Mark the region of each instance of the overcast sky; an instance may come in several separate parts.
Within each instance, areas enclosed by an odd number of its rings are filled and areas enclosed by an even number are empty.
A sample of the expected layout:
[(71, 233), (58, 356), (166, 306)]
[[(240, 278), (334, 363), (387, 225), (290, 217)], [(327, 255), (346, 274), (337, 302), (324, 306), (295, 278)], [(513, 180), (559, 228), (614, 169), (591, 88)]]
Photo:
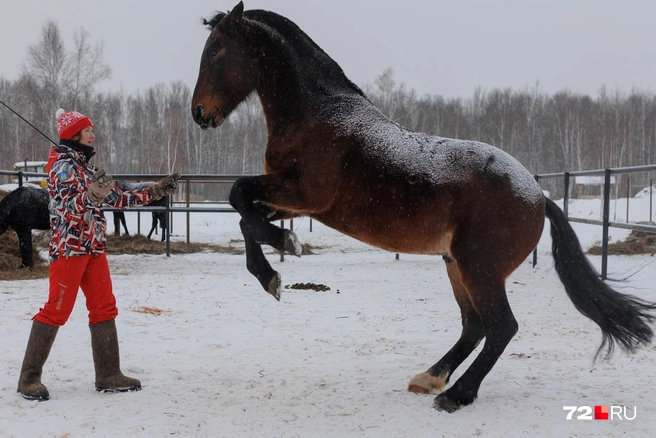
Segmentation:
[[(321, 0), (245, 0), (245, 9), (268, 9), (290, 18), (340, 64), (348, 77), (360, 86), (371, 82), (389, 66), (394, 70), (396, 80), (421, 94), (470, 97), (477, 85), (486, 90), (509, 87), (517, 89), (540, 84), (541, 91), (549, 93), (564, 89), (596, 96), (601, 85), (628, 92), (633, 88), (656, 92), (656, 3), (652, 0), (448, 0)], [(113, 69), (112, 79), (103, 84), (102, 89), (135, 92), (156, 84), (181, 80), (193, 87), (197, 77), (200, 54), (208, 34), (199, 19), (234, 8), (237, 0), (162, 0), (154, 1), (132, 0), (4, 0), (0, 12), (0, 77), (16, 80), (26, 59), (27, 47), (38, 42), (43, 23), (49, 19), (57, 21), (68, 46), (72, 45), (73, 30), (85, 27), (94, 42), (102, 40), (105, 46), (105, 60)]]

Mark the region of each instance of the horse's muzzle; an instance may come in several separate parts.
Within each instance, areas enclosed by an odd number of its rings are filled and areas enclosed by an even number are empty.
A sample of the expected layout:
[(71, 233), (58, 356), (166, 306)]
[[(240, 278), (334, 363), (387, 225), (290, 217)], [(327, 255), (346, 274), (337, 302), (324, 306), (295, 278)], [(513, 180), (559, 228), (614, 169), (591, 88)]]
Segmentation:
[(200, 103), (192, 108), (192, 116), (194, 121), (203, 129), (207, 129), (208, 127), (208, 121), (204, 120), (205, 112), (204, 108)]
[(192, 110), (192, 116), (195, 122), (203, 129), (208, 129), (209, 127), (216, 128), (221, 124), (217, 121), (216, 112), (216, 108), (213, 108), (211, 113), (206, 118), (206, 113), (203, 105), (199, 104), (194, 106)]

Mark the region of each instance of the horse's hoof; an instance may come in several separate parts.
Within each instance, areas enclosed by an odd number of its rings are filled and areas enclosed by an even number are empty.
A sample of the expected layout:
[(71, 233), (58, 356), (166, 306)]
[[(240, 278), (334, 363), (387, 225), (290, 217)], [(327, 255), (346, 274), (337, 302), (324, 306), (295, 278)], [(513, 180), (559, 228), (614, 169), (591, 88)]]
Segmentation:
[(273, 296), (277, 301), (280, 301), (281, 295), (281, 277), (280, 275), (277, 271), (274, 276), (269, 283), (267, 290), (267, 292)]
[(297, 257), (301, 257), (302, 251), (302, 246), (297, 237), (295, 233), (291, 230), (285, 230), (285, 253), (296, 255)]
[(436, 376), (438, 377), (432, 376), (427, 372), (423, 372), (413, 377), (409, 383), (407, 391), (419, 394), (438, 394), (442, 391), (448, 380), (447, 375)]
[(456, 385), (441, 393), (434, 399), (433, 407), (439, 411), (445, 411), (449, 413), (452, 413), (464, 406), (470, 405), (476, 398), (476, 392), (468, 390), (457, 389), (457, 382)]
[(445, 411), (448, 413), (452, 413), (459, 409), (462, 405), (457, 402), (446, 395), (446, 393), (440, 393), (434, 400), (433, 404), (433, 408), (439, 411)]

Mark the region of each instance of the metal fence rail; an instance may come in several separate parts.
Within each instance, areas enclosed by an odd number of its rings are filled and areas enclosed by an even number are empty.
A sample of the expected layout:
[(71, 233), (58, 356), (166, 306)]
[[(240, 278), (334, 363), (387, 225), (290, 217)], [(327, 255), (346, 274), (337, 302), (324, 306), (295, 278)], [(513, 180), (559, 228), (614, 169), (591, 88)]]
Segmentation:
[[(608, 251), (608, 231), (609, 227), (656, 233), (656, 226), (632, 223), (610, 222), (610, 204), (611, 176), (616, 175), (656, 171), (656, 165), (639, 166), (570, 172), (539, 174), (534, 175), (536, 181), (562, 178), (564, 183), (564, 191), (563, 210), (569, 221), (602, 226), (602, 263), (601, 274), (603, 279), (607, 279)], [(190, 213), (227, 213), (236, 211), (229, 204), (222, 202), (213, 202), (221, 207), (191, 207), (191, 184), (196, 182), (207, 182), (223, 184), (230, 184), (239, 178), (254, 175), (224, 174), (208, 174), (204, 175), (182, 174), (180, 178), (184, 187), (184, 201), (166, 202), (166, 207), (154, 207), (140, 206), (123, 211), (152, 212), (166, 211), (168, 219), (175, 212), (186, 212), (186, 228), (187, 244), (190, 240)], [(568, 211), (570, 178), (579, 176), (604, 176), (602, 221), (582, 218), (570, 217)], [(165, 174), (118, 174), (112, 176), (116, 179), (131, 181), (156, 181), (166, 176)], [(43, 173), (7, 171), (0, 170), (0, 175), (13, 176), (18, 176), (18, 186), (23, 184), (23, 176), (32, 177), (47, 177)], [(170, 226), (172, 220), (168, 220), (166, 238), (167, 255), (170, 255)], [(652, 219), (652, 195), (650, 191), (650, 222)], [(533, 264), (537, 264), (537, 247), (533, 254)], [(116, 209), (105, 208), (107, 212), (120, 211)], [(176, 208), (176, 204), (185, 206)]]
[[(642, 224), (610, 222), (610, 204), (611, 176), (614, 175), (656, 171), (656, 165), (639, 166), (582, 171), (557, 173), (541, 174), (533, 175), (538, 183), (542, 179), (559, 178), (563, 178), (564, 182), (564, 190), (563, 209), (565, 214), (569, 221), (598, 225), (602, 225), (602, 260), (601, 273), (602, 279), (607, 279), (608, 251), (608, 233), (609, 227), (613, 227), (653, 233), (656, 233), (656, 226)], [(604, 176), (603, 197), (603, 212), (601, 221), (581, 218), (569, 217), (568, 207), (570, 178), (578, 176)], [(651, 190), (653, 185), (650, 180), (650, 222), (652, 219), (652, 194)], [(537, 261), (537, 248), (533, 256), (534, 266)]]

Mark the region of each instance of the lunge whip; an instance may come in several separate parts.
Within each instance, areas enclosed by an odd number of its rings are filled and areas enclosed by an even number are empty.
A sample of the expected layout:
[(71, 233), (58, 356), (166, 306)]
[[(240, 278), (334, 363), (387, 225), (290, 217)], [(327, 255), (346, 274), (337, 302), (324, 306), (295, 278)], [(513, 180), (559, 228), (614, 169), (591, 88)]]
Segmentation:
[(1, 100), (0, 99), (0, 103), (4, 106), (33, 128), (49, 141), (54, 145), (57, 146), (59, 145), (56, 143), (40, 130), (37, 128), (31, 123), (10, 107)]

